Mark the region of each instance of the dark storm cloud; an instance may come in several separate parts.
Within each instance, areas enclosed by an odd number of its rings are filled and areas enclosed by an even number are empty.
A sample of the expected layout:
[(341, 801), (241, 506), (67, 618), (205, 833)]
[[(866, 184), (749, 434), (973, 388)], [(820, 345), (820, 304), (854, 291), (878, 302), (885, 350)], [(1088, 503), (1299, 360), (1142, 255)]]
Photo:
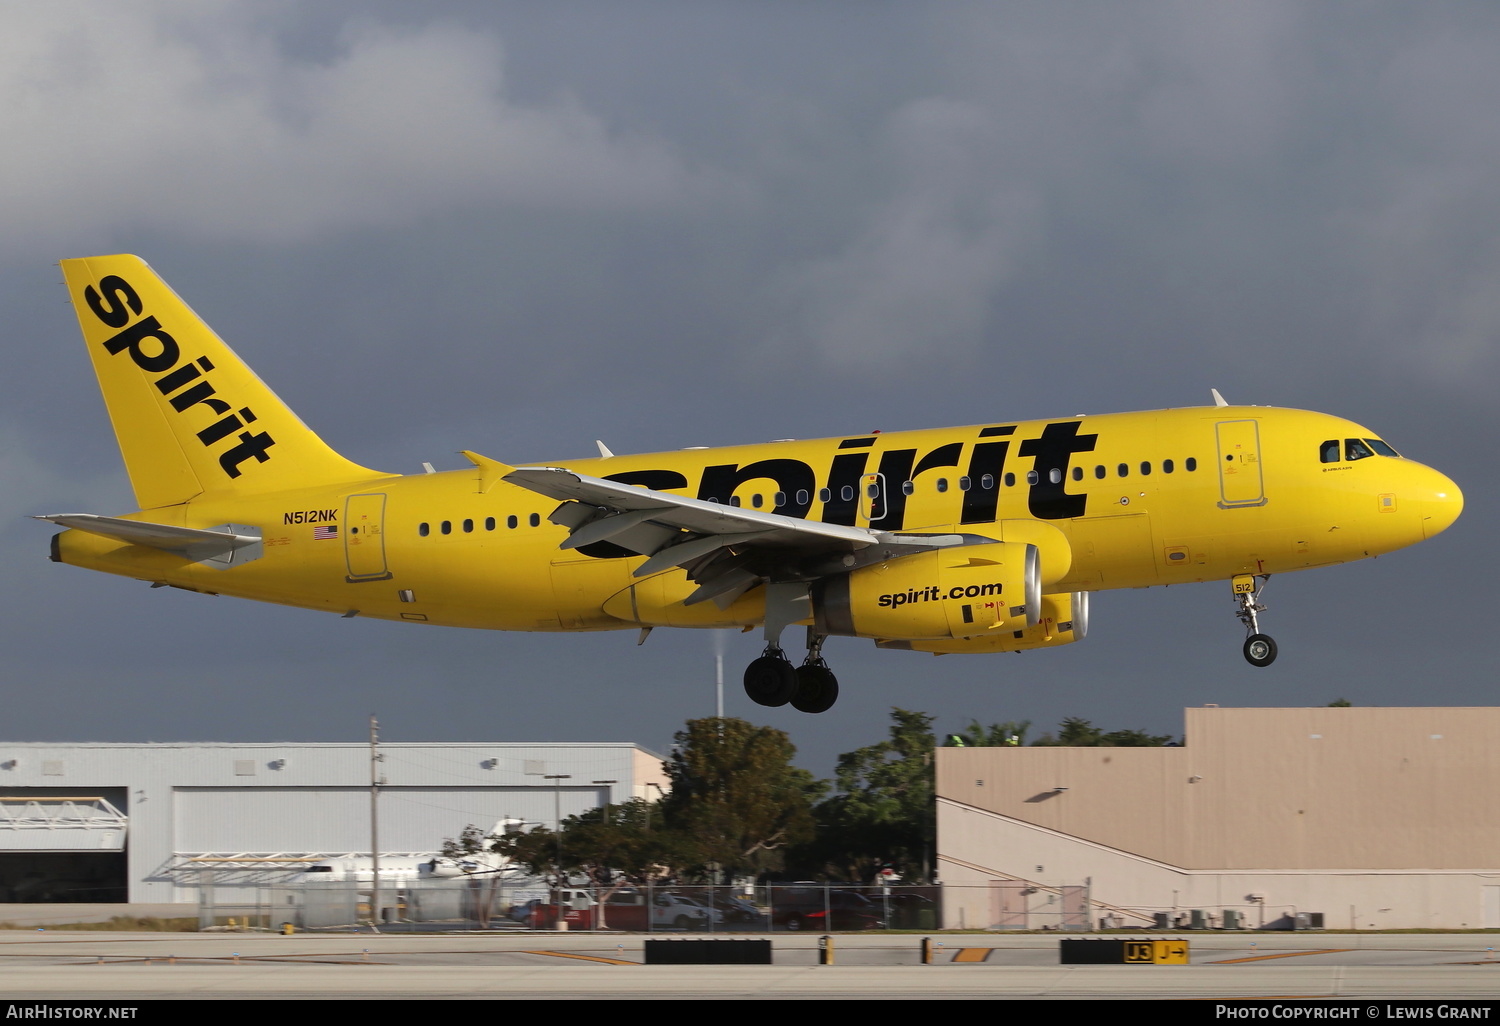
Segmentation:
[(1242, 666), (1227, 595), (1217, 586), (1100, 595), (1089, 641), (1051, 654), (930, 659), (835, 639), (828, 652), (846, 685), (840, 708), (819, 720), (748, 707), (733, 684), (755, 636), (730, 641), (731, 710), (788, 727), (817, 761), (874, 737), (892, 703), (983, 720), (1076, 716), (1168, 733), (1182, 704), (1489, 702), (1482, 621), (1494, 554), (1489, 459), (1499, 311), (1499, 16), (1489, 4), (1120, 3), (874, 4), (181, 3), (1, 4), (0, 116), (8, 151), (0, 170), (0, 256), (10, 372), (0, 383), (0, 554), (13, 600), (3, 639), (15, 690), (10, 736), (64, 739), (345, 737), (373, 707), (405, 737), (622, 738), (663, 746), (683, 717), (712, 712), (710, 638), (660, 631), (640, 650), (625, 633), (582, 638), (425, 631), (176, 594), (43, 563), (46, 530), (19, 517), (64, 509), (121, 512), (131, 499), (51, 260), (94, 252), (141, 252), (329, 442), (364, 464), (406, 472), (470, 446), (509, 461), (587, 454), (599, 436), (621, 451), (1200, 403), (1215, 384), (1234, 401), (1317, 408), (1360, 419), (1464, 486), (1470, 510), (1447, 536), (1386, 560), (1273, 581), (1271, 622), (1284, 654), (1267, 672)]

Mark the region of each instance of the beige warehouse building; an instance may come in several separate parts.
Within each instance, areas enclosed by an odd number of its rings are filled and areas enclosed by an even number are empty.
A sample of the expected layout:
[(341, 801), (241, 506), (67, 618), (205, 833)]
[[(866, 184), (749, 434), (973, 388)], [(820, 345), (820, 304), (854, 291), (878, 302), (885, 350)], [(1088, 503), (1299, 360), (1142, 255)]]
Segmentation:
[[(1331, 929), (1500, 928), (1500, 708), (1341, 708), (1235, 709), (1207, 707), (1186, 710), (1184, 746), (1164, 748), (942, 748), (937, 753), (938, 843), (947, 927), (1033, 928), (1107, 917), (1126, 927), (1150, 926), (1162, 912), (1185, 924), (1198, 909), (1208, 925), (1287, 926), (1298, 913)], [(1072, 920), (1058, 912), (1071, 904)]]

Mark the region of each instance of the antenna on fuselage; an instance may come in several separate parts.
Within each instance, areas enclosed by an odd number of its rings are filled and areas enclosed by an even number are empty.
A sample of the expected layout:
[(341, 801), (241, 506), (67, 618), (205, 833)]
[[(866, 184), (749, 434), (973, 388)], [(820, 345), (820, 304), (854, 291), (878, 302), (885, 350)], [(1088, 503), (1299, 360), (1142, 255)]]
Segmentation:
[(1210, 390), (1216, 406), (1221, 407), (1227, 407), (1229, 404), (1223, 397), (1216, 388), (1211, 388)]

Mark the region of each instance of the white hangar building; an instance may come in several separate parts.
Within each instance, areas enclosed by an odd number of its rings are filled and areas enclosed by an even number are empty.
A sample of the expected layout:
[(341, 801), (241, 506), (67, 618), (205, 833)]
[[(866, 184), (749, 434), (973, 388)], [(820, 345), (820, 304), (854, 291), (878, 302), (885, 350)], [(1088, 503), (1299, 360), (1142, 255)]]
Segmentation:
[[(368, 744), (224, 744), (0, 743), (0, 903), (59, 902), (195, 902), (201, 869), (214, 868), (221, 883), (264, 883), (285, 879), (314, 859), (369, 854), (371, 834), (371, 753)], [(658, 796), (668, 785), (661, 757), (631, 743), (380, 743), (379, 846), (383, 856), (430, 854), (471, 824), (487, 831), (502, 818), (544, 825), (604, 804)]]

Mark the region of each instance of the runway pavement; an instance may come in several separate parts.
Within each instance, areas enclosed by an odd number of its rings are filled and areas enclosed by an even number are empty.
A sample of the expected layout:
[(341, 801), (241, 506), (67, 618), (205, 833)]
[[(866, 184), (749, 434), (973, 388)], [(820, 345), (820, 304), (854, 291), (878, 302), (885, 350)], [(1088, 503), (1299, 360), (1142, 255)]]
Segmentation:
[(0, 998), (89, 1000), (337, 998), (428, 999), (453, 998), (933, 999), (942, 998), (1308, 998), (1500, 1000), (1500, 935), (1184, 934), (1192, 949), (1187, 966), (1065, 966), (1058, 964), (1059, 935), (935, 935), (935, 964), (921, 964), (920, 935), (835, 935), (833, 965), (818, 965), (818, 937), (774, 935), (772, 966), (643, 966), (644, 936), (633, 935), (545, 934), (513, 935), (368, 935), (175, 934), (16, 931), (0, 933)]

